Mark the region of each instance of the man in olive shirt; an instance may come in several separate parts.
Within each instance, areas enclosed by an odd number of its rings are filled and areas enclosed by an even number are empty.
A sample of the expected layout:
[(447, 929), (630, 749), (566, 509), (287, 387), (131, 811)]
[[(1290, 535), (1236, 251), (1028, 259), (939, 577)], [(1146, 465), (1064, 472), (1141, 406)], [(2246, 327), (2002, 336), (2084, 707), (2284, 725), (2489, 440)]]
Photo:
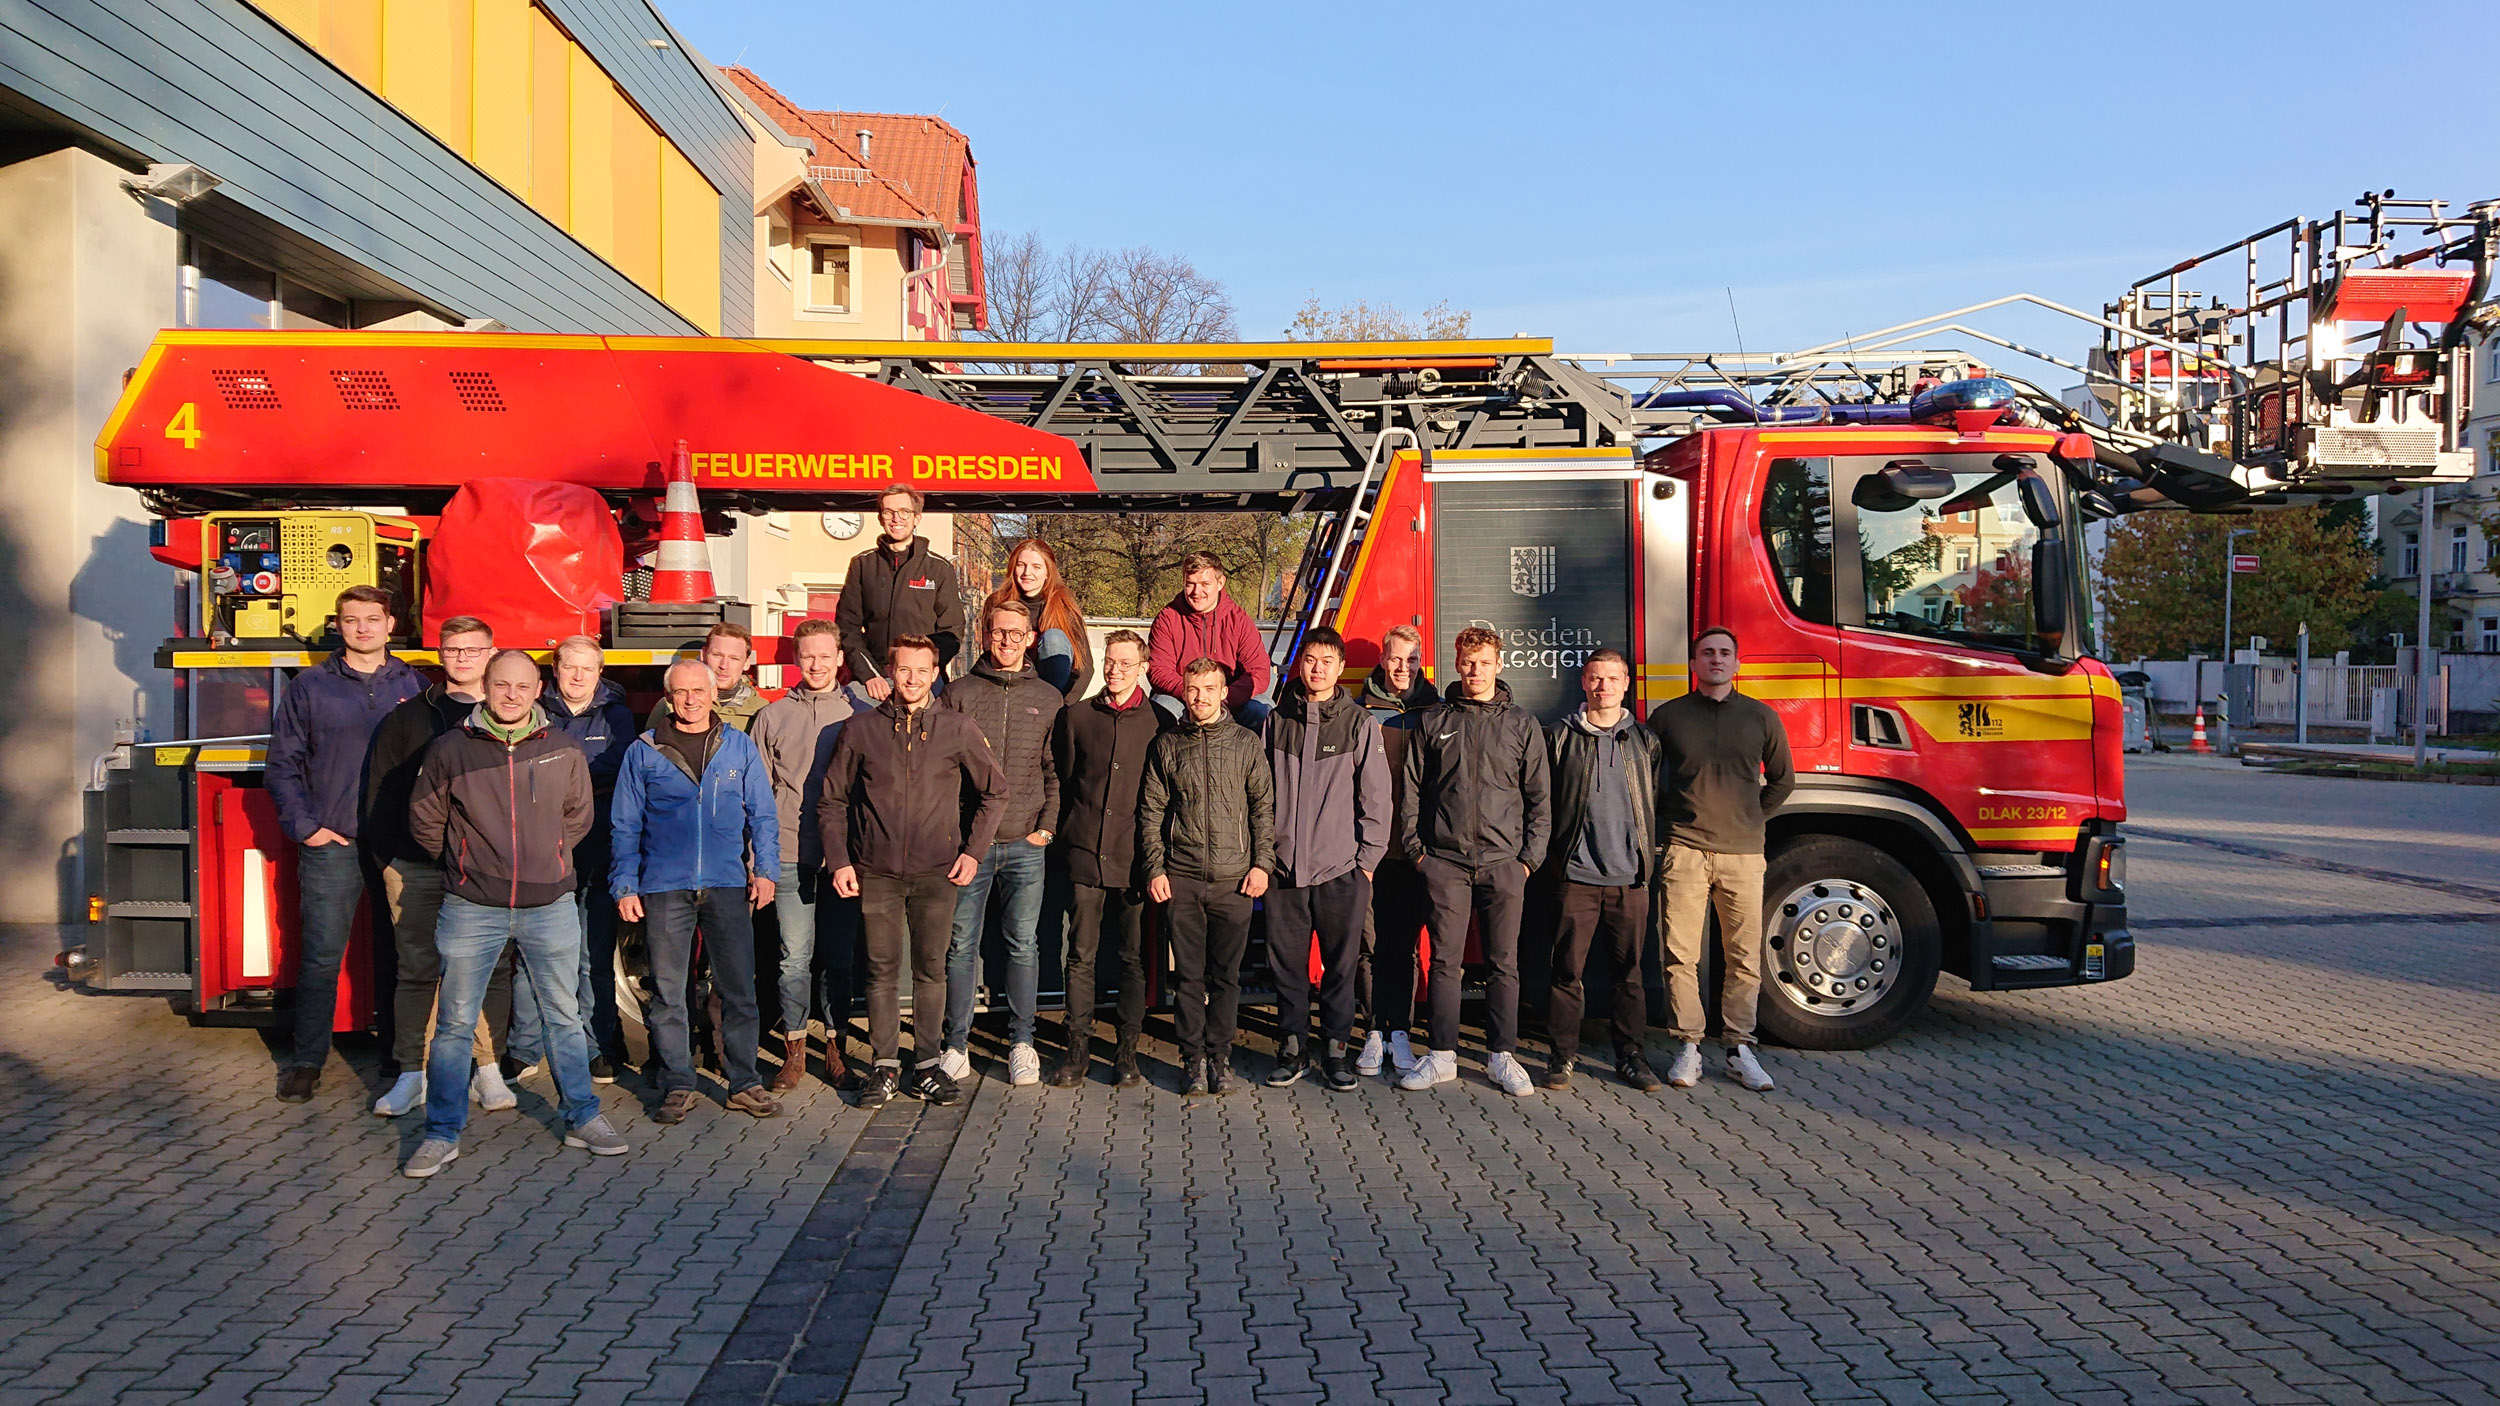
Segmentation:
[(1721, 1014), (1728, 1075), (1756, 1092), (1773, 1087), (1754, 1054), (1756, 1011), (1761, 979), (1765, 819), (1794, 789), (1794, 772), (1784, 725), (1772, 707), (1735, 691), (1740, 649), (1733, 631), (1715, 625), (1696, 637), (1692, 653), (1693, 690), (1652, 710), (1648, 722), (1662, 743), (1662, 810), (1668, 833), (1664, 868), (1665, 946), (1673, 1035), (1682, 1045), (1668, 1072), (1671, 1085), (1690, 1089), (1703, 1071), (1699, 1047), (1706, 1021), (1697, 974), (1707, 910), (1716, 906), (1724, 966)]

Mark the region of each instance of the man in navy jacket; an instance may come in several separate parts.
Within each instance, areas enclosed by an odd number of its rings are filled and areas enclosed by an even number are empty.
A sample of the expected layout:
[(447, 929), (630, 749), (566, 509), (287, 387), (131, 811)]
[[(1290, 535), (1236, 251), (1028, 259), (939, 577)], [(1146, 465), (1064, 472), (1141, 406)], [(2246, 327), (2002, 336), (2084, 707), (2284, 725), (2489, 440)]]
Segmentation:
[(756, 1064), (760, 1026), (752, 913), (773, 899), (780, 866), (778, 810), (768, 771), (752, 739), (715, 714), (712, 672), (698, 661), (680, 660), (664, 676), (670, 714), (627, 748), (611, 810), (613, 857), (609, 883), (622, 921), (644, 921), (656, 992), (652, 1010), (652, 1043), (662, 1063), (662, 1104), (653, 1117), (664, 1124), (683, 1121), (698, 1105), (686, 981), (698, 922), (711, 943), (711, 968), (721, 1008), (730, 1108), (758, 1117), (778, 1116), (781, 1105), (764, 1086)]
[(365, 761), (373, 733), (393, 708), (424, 690), (423, 676), (388, 652), (394, 621), (389, 594), (377, 587), (357, 586), (340, 593), (333, 611), (344, 646), (327, 660), (291, 679), (274, 713), (265, 784), (287, 835), (298, 844), (298, 944), (293, 1051), (279, 1078), (276, 1097), (289, 1103), (310, 1100), (330, 1049), (339, 978), (358, 903), (367, 889), (358, 844)]

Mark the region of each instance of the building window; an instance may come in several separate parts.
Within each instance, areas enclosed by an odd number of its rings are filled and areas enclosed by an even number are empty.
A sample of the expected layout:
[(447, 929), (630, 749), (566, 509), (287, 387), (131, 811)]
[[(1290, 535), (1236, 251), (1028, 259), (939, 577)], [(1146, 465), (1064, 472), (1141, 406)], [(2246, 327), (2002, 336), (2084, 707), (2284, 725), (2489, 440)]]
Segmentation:
[(2496, 344), (2490, 348), (2486, 372), (2486, 380), (2500, 382), (2500, 344)]
[(1972, 565), (1973, 557), (1972, 551), (1967, 548), (1956, 549), (1955, 556), (1955, 568), (1956, 573), (1969, 571)]
[(789, 219), (776, 209), (768, 213), (768, 264), (774, 273), (786, 284), (793, 283), (793, 232)]
[(819, 239), (808, 242), (805, 261), (805, 273), (800, 294), (804, 311), (820, 313), (847, 313), (851, 311), (852, 247), (845, 243)]
[(2449, 571), (2462, 572), (2468, 570), (2468, 529), (2462, 525), (2450, 528)]
[(2408, 580), (2418, 579), (2421, 568), (2421, 557), (2418, 533), (2410, 532), (2403, 534), (2402, 543), (2400, 578)]
[(181, 321), (187, 327), (225, 329), (269, 329), (273, 322), (273, 306), (278, 298), (276, 273), (195, 239), (190, 243), (190, 267), (184, 271)]
[(2480, 635), (2479, 650), (2484, 653), (2500, 653), (2500, 616), (2484, 616), (2479, 619)]

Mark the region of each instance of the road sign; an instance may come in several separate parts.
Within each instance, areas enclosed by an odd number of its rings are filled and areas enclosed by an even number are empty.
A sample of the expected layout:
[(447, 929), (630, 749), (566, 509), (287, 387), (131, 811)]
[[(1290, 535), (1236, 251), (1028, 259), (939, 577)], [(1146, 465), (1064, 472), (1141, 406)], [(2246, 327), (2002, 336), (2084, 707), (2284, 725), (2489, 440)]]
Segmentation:
[(2259, 556), (2252, 554), (2236, 554), (2231, 557), (2231, 571), (2236, 574), (2253, 574), (2259, 571)]

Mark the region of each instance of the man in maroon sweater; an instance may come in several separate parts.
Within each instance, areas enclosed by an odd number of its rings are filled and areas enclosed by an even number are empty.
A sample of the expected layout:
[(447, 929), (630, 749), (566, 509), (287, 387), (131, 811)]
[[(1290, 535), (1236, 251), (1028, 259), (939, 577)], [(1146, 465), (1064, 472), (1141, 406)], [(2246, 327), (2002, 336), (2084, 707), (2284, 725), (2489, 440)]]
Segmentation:
[(1272, 666), (1267, 649), (1250, 614), (1226, 593), (1226, 573), (1214, 556), (1199, 551), (1183, 559), (1184, 589), (1155, 617), (1151, 629), (1148, 682), (1157, 704), (1173, 719), (1182, 716), (1183, 666), (1200, 658), (1212, 659), (1226, 670), (1226, 708), (1246, 726), (1256, 728), (1266, 715), (1267, 705), (1261, 699), (1271, 685)]

